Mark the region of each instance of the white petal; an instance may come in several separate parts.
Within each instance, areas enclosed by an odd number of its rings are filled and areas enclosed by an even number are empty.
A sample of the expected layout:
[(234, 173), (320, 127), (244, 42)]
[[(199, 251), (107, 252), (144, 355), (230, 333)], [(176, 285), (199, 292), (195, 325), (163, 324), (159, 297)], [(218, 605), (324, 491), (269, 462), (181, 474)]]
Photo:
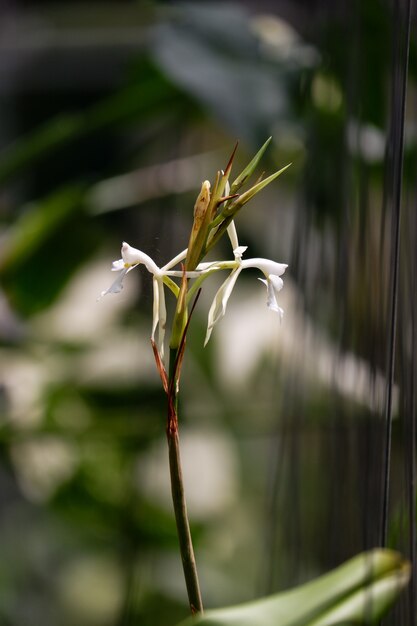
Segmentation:
[(158, 285), (158, 281), (155, 277), (153, 280), (153, 319), (151, 337), (152, 341), (154, 341), (155, 333), (157, 327), (159, 322), (159, 299), (160, 293)]
[(158, 338), (157, 345), (158, 351), (162, 360), (164, 359), (164, 341), (167, 317), (165, 300), (164, 285), (162, 279), (154, 277), (153, 282), (153, 320), (151, 338), (154, 341), (156, 329), (158, 328)]
[(187, 248), (177, 255), (174, 258), (161, 268), (162, 272), (170, 269), (186, 258), (188, 250), (188, 248)]
[(113, 262), (112, 265), (111, 271), (120, 271), (124, 269), (124, 263), (123, 259), (119, 259), (119, 260)]
[(213, 261), (211, 262), (207, 262), (199, 263), (196, 269), (198, 273), (205, 272), (206, 270), (218, 268), (217, 267), (223, 262), (219, 261)]
[[(171, 270), (165, 271), (161, 269), (159, 275), (162, 276), (170, 276), (180, 278), (184, 277), (183, 276), (183, 272), (181, 271)], [(201, 272), (196, 270), (197, 271), (189, 271), (185, 272), (187, 278), (195, 278), (199, 276), (200, 276)]]
[(277, 292), (280, 291), (283, 287), (283, 281), (279, 276), (272, 274), (269, 277), (269, 279), (273, 286), (275, 291)]
[(126, 268), (122, 270), (117, 278), (107, 290), (102, 291), (98, 299), (99, 300), (106, 295), (110, 293), (119, 293), (123, 288), (123, 280), (127, 273), (128, 273), (128, 268), (127, 270)]
[(236, 260), (237, 259), (241, 259), (241, 258), (246, 250), (247, 250), (247, 246), (238, 246), (238, 247), (233, 250), (233, 252)]
[(284, 273), (286, 268), (288, 267), (287, 264), (278, 263), (268, 259), (260, 258), (255, 258), (242, 261), (242, 266), (245, 268), (257, 268), (261, 270), (267, 278), (270, 275), (280, 276)]
[[(279, 289), (276, 289), (273, 282), (269, 279), (267, 280), (259, 278), (257, 279), (264, 283), (267, 287), (267, 305), (269, 309), (273, 311), (278, 313), (281, 319), (282, 319), (284, 312), (282, 308), (278, 304), (276, 294)], [(274, 276), (275, 279), (279, 277)]]
[(162, 280), (158, 280), (159, 302), (159, 316), (158, 339), (158, 348), (162, 361), (164, 358), (164, 342), (167, 316), (165, 300), (164, 285)]
[[(233, 251), (234, 250), (239, 247), (239, 245), (237, 233), (234, 221), (232, 220), (229, 225), (227, 229), (227, 231), (232, 247)], [(228, 195), (227, 192), (226, 195)]]
[(225, 314), (228, 300), (231, 294), (242, 268), (240, 266), (232, 271), (228, 277), (223, 283), (217, 292), (209, 311), (207, 332), (204, 344), (205, 346), (210, 338), (213, 327)]
[(124, 264), (130, 266), (136, 265), (140, 263), (144, 264), (150, 273), (155, 274), (159, 273), (159, 268), (152, 259), (148, 255), (141, 251), (137, 249), (132, 247), (127, 243), (123, 242), (121, 251)]

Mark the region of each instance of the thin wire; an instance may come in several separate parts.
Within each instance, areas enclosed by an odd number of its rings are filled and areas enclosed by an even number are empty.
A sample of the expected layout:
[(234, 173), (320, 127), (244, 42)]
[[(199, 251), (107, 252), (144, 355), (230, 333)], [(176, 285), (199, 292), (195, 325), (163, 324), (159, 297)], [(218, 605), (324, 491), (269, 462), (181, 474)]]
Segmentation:
[(407, 332), (403, 330), (403, 352), (405, 353), (403, 358), (405, 386), (404, 411), (405, 420), (404, 435), (404, 444), (406, 455), (406, 474), (408, 517), (408, 555), (412, 565), (412, 579), (409, 590), (409, 626), (416, 626), (417, 617), (416, 604), (417, 560), (416, 503), (415, 495), (416, 491), (416, 381), (417, 335), (416, 331), (417, 313), (417, 288), (416, 275), (417, 269), (415, 251), (417, 250), (416, 243), (416, 215), (407, 211), (407, 243), (408, 277), (406, 295), (404, 305), (409, 307), (409, 311), (411, 322), (411, 358), (407, 358), (409, 338)]
[[(394, 378), (398, 290), (401, 206), (402, 177), (403, 163), (404, 131), (410, 34), (411, 6), (410, 0), (406, 0), (405, 45), (401, 50), (403, 40), (401, 36), (402, 32), (400, 1), (396, 0), (395, 5), (393, 39), (393, 78), (392, 83), (390, 133), (388, 158), (391, 158), (392, 184), (392, 228), (393, 232), (392, 243), (392, 257), (390, 281), (389, 341), (388, 348), (388, 368), (385, 410), (385, 447), (383, 463), (383, 499), (381, 529), (381, 545), (385, 547), (387, 540), (390, 479), (391, 450), (392, 430), (392, 397)], [(401, 64), (401, 52), (405, 55)]]

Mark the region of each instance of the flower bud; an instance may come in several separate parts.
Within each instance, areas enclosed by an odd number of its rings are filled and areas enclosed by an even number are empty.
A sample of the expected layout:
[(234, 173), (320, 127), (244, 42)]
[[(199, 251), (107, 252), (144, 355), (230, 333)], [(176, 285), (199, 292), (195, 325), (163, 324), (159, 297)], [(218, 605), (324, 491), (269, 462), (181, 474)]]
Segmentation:
[(207, 180), (202, 183), (201, 190), (197, 198), (196, 202), (194, 206), (194, 220), (200, 220), (204, 219), (205, 214), (210, 201), (210, 182)]
[(206, 240), (208, 227), (210, 221), (210, 217), (208, 214), (208, 208), (210, 204), (210, 182), (206, 180), (202, 184), (201, 190), (194, 206), (194, 220), (189, 240), (187, 256), (185, 264), (187, 270), (193, 270), (197, 265), (200, 259), (201, 253)]

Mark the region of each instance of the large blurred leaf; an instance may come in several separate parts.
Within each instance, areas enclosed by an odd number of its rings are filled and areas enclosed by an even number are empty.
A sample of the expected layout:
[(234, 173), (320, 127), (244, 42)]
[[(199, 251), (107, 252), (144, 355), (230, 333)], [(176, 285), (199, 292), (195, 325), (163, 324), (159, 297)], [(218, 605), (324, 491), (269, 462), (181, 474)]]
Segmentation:
[(70, 142), (90, 134), (99, 132), (108, 127), (135, 121), (146, 121), (164, 112), (171, 113), (175, 110), (181, 110), (184, 105), (184, 96), (171, 84), (160, 73), (151, 63), (142, 62), (135, 73), (135, 82), (105, 99), (78, 113), (65, 113), (59, 115), (31, 133), (19, 139), (0, 153), (0, 182), (8, 181), (22, 169)]
[[(0, 253), (0, 273), (4, 273), (12, 270), (12, 268), (26, 261), (36, 249), (40, 248), (63, 221), (81, 209), (83, 201), (84, 189), (81, 184), (56, 191), (49, 197), (26, 207), (21, 216), (9, 230), (6, 237)], [(56, 259), (60, 256), (56, 250), (54, 255)]]
[(0, 256), (0, 276), (2, 285), (16, 311), (29, 316), (52, 303), (54, 299), (80, 264), (93, 253), (98, 239), (97, 229), (93, 229), (90, 220), (82, 211), (83, 207), (84, 189), (80, 184), (61, 190), (28, 208), (7, 234)]
[(187, 91), (207, 108), (238, 137), (255, 144), (259, 144), (259, 138), (268, 135), (272, 126), (287, 113), (287, 96), (283, 81), (286, 75), (276, 66), (269, 65), (259, 56), (259, 43), (251, 31), (248, 14), (237, 5), (221, 3), (196, 5), (184, 3), (173, 15), (173, 19), (157, 26), (154, 31), (152, 50), (154, 59), (172, 80)]
[(398, 554), (388, 550), (377, 549), (372, 552), (361, 554), (329, 573), (311, 582), (292, 590), (238, 606), (206, 612), (204, 615), (186, 620), (180, 626), (328, 626), (355, 624), (373, 624), (386, 612), (409, 581), (411, 567)]

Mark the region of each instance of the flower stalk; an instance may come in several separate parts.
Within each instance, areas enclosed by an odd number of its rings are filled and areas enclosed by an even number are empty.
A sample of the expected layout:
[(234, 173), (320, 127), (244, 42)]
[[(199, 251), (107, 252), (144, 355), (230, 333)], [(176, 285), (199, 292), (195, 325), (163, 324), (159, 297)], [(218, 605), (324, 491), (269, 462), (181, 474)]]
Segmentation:
[(182, 471), (180, 452), (177, 414), (168, 416), (167, 434), (171, 490), (178, 537), (184, 575), (189, 602), (190, 609), (193, 614), (203, 611), (203, 606), (191, 533), (187, 510)]
[[(204, 181), (194, 207), (194, 216), (188, 247), (161, 268), (145, 253), (124, 242), (121, 250), (122, 258), (114, 262), (112, 269), (121, 273), (109, 288), (102, 292), (101, 296), (121, 291), (125, 277), (135, 267), (142, 265), (152, 274), (153, 294), (153, 316), (151, 342), (157, 367), (168, 402), (168, 410), (166, 430), (172, 498), (184, 574), (190, 608), (193, 614), (203, 612), (203, 606), (186, 502), (180, 454), (178, 408), (179, 384), (188, 328), (203, 283), (210, 275), (219, 271), (229, 272), (216, 294), (209, 310), (205, 346), (209, 340), (214, 327), (225, 314), (228, 301), (240, 274), (247, 268), (257, 268), (263, 276), (260, 280), (267, 286), (267, 306), (282, 318), (283, 312), (277, 301), (277, 295), (283, 285), (281, 277), (287, 266), (268, 259), (258, 258), (241, 260), (247, 246), (239, 245), (234, 219), (243, 206), (265, 187), (286, 170), (288, 165), (265, 179), (259, 178), (251, 188), (241, 194), (237, 193), (253, 173), (269, 143), (269, 138), (248, 165), (229, 187), (229, 179), (236, 150), (237, 143), (225, 169), (218, 171), (212, 187), (209, 181)], [(171, 328), (168, 374), (164, 362), (164, 348), (167, 317), (165, 298), (165, 286), (169, 289), (177, 301)], [(233, 260), (204, 262), (204, 258), (226, 232), (230, 240), (233, 252)], [(195, 298), (189, 313), (188, 309), (193, 298)], [(181, 279), (179, 285), (174, 279)], [(174, 269), (181, 264), (181, 268)]]
[[(166, 384), (168, 400), (167, 438), (172, 499), (185, 581), (191, 614), (203, 612), (203, 606), (197, 569), (187, 509), (182, 470), (179, 440), (178, 413), (178, 400), (179, 382), (185, 346), (187, 330), (200, 293), (199, 291), (196, 296), (183, 332), (178, 348), (170, 348), (169, 375)], [(187, 283), (184, 273), (182, 284)]]

